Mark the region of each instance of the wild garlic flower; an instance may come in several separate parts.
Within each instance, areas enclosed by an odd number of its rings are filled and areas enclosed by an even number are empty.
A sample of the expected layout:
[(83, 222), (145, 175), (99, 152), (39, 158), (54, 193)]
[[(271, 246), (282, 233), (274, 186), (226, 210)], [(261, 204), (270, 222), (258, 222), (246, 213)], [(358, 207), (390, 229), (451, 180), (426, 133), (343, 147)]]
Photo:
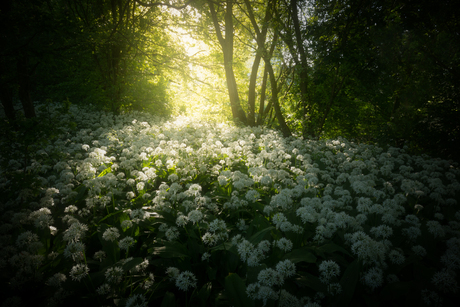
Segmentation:
[(431, 233), (435, 238), (440, 237), (444, 237), (445, 235), (445, 231), (442, 226), (438, 221), (428, 221), (426, 224), (428, 228), (429, 233)]
[(59, 273), (57, 273), (55, 274), (47, 280), (46, 284), (53, 287), (58, 288), (62, 285), (61, 284), (65, 282), (67, 278), (65, 274)]
[(248, 241), (244, 239), (244, 240), (239, 243), (238, 243), (237, 247), (238, 255), (239, 253), (241, 260), (245, 262), (253, 250), (254, 249), (254, 245)]
[(81, 242), (69, 242), (66, 247), (64, 251), (64, 256), (67, 258), (71, 258), (75, 261), (83, 261), (84, 259), (85, 245)]
[(52, 217), (51, 218), (51, 213), (50, 209), (44, 207), (38, 210), (31, 213), (29, 217), (34, 223), (34, 226), (38, 228), (43, 228), (41, 229), (48, 228), (54, 221)]
[(338, 277), (340, 274), (340, 268), (338, 264), (335, 261), (331, 260), (324, 260), (319, 266), (320, 278), (321, 282), (325, 283), (329, 283), (330, 279), (333, 277)]
[(166, 237), (169, 241), (173, 241), (177, 239), (178, 238), (180, 234), (178, 229), (177, 228), (177, 227), (172, 226), (168, 228), (165, 233)]
[(77, 265), (73, 266), (69, 274), (72, 279), (73, 280), (80, 281), (87, 276), (88, 276), (89, 270), (88, 266), (84, 264), (75, 264)]
[(111, 286), (109, 284), (105, 283), (103, 284), (96, 289), (96, 292), (100, 295), (105, 295), (109, 294), (111, 290)]
[(445, 268), (435, 273), (432, 278), (432, 283), (441, 291), (445, 293), (457, 293), (459, 289), (459, 286), (456, 279), (457, 276), (454, 270), (450, 270), (447, 268)]
[(373, 267), (367, 271), (362, 278), (363, 283), (369, 287), (373, 290), (383, 285), (383, 272), (380, 268), (376, 267)]
[(37, 234), (33, 233), (30, 231), (26, 231), (24, 232), (23, 232), (17, 237), (16, 242), (16, 246), (20, 248), (24, 248), (29, 246), (31, 244), (37, 242), (39, 242), (39, 238)]
[(114, 284), (120, 283), (123, 277), (124, 273), (123, 268), (118, 266), (116, 267), (111, 267), (106, 270), (105, 275), (106, 279), (109, 283)]
[(121, 223), (121, 227), (124, 229), (131, 228), (133, 224), (133, 222), (131, 220), (127, 219), (128, 220), (123, 220)]
[(179, 215), (176, 220), (176, 224), (178, 227), (182, 227), (186, 225), (188, 221), (188, 217), (183, 215)]
[(118, 245), (121, 250), (127, 250), (137, 242), (132, 237), (128, 236), (121, 240), (120, 240)]
[(342, 291), (342, 287), (340, 283), (332, 283), (328, 285), (327, 288), (328, 293), (329, 293), (334, 296), (340, 294)]
[(192, 272), (188, 271), (184, 271), (177, 276), (175, 284), (179, 289), (184, 291), (188, 291), (189, 288), (195, 288), (197, 284), (197, 280), (195, 276)]
[(200, 222), (203, 217), (203, 215), (200, 211), (196, 210), (192, 210), (194, 211), (190, 211), (188, 215), (188, 220), (192, 222), (194, 224)]
[(145, 296), (141, 294), (135, 294), (131, 296), (126, 300), (126, 307), (146, 307), (148, 306), (148, 302), (146, 300)]
[(283, 285), (284, 281), (284, 276), (282, 275), (276, 270), (269, 268), (260, 271), (258, 275), (258, 282), (262, 285), (270, 287), (275, 286), (279, 286)]
[(71, 241), (75, 242), (78, 241), (83, 238), (85, 234), (88, 229), (88, 226), (77, 221), (73, 223), (72, 223), (70, 227), (64, 232), (64, 236), (63, 237), (64, 241)]
[(405, 259), (404, 255), (401, 252), (397, 250), (391, 250), (388, 256), (390, 260), (393, 264), (402, 265), (400, 264), (404, 263)]
[(209, 260), (211, 256), (211, 254), (207, 252), (206, 252), (204, 253), (203, 254), (201, 260), (204, 261), (209, 261)]
[(100, 261), (101, 262), (106, 258), (106, 254), (105, 251), (101, 250), (96, 252), (95, 253), (93, 257), (95, 259)]
[(284, 237), (278, 240), (273, 242), (275, 246), (279, 248), (285, 252), (287, 252), (291, 251), (293, 247), (293, 243), (288, 239)]
[(103, 236), (102, 236), (104, 240), (110, 241), (114, 242), (113, 241), (117, 240), (120, 235), (118, 229), (114, 227), (109, 227), (111, 228), (108, 228), (104, 231)]
[(296, 268), (294, 263), (288, 259), (281, 261), (276, 265), (276, 271), (284, 278), (286, 278), (294, 276), (296, 272)]
[(166, 273), (171, 279), (175, 279), (179, 276), (180, 272), (179, 269), (178, 269), (174, 267), (168, 267), (166, 271)]

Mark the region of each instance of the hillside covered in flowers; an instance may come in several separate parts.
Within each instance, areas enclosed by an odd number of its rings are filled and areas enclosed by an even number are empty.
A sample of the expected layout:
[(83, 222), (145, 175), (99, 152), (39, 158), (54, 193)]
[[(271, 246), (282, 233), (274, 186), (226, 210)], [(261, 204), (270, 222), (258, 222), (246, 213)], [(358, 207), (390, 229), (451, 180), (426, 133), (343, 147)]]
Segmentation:
[(276, 131), (260, 127), (237, 127), (232, 124), (201, 122), (183, 116), (167, 121), (137, 112), (119, 115), (72, 106), (67, 110), (49, 104), (39, 116), (43, 132), (32, 127), (34, 138), (15, 130), (1, 140), (0, 197), (0, 260), (3, 306), (165, 306), (446, 306), (453, 306), (459, 290), (460, 248), (460, 171), (456, 163), (425, 156), (410, 156), (404, 149), (358, 144), (342, 138), (316, 141), (298, 137), (284, 138)]

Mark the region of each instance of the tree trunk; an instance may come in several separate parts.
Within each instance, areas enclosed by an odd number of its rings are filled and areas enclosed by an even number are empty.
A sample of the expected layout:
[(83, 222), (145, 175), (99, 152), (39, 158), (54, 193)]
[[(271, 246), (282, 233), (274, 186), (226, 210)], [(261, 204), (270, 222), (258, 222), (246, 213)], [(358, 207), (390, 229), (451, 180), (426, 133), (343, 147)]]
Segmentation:
[(248, 123), (251, 127), (255, 125), (255, 108), (256, 92), (255, 94), (257, 76), (258, 70), (261, 60), (261, 52), (257, 52), (257, 53), (254, 60), (250, 77), (250, 79), (248, 91), (248, 104), (249, 108), (248, 117)]
[(264, 118), (267, 112), (263, 109), (265, 109), (264, 103), (265, 103), (266, 94), (266, 90), (268, 75), (267, 67), (265, 65), (264, 69), (263, 78), (261, 88), (260, 100), (259, 107), (259, 114), (257, 120), (257, 125), (262, 125), (264, 121)]
[(217, 37), (222, 48), (224, 59), (224, 66), (229, 96), (233, 117), (235, 121), (239, 121), (245, 125), (247, 122), (246, 114), (242, 108), (240, 103), (237, 85), (233, 69), (233, 41), (234, 37), (233, 28), (233, 16), (232, 12), (233, 4), (233, 0), (227, 0), (226, 3), (225, 26), (225, 38), (223, 37), (218, 20), (213, 1), (208, 0), (208, 4), (210, 9), (213, 22), (216, 32)]
[(11, 121), (15, 121), (15, 112), (13, 102), (13, 97), (11, 88), (5, 83), (0, 81), (0, 99), (2, 103), (6, 117)]
[(276, 80), (273, 69), (269, 60), (265, 60), (265, 64), (267, 68), (269, 74), (272, 92), (272, 95), (271, 100), (272, 100), (275, 111), (275, 115), (277, 119), (280, 126), (281, 131), (284, 137), (288, 137), (292, 135), (289, 128), (286, 123), (283, 115), (282, 115), (278, 99), (278, 89)]
[(25, 51), (20, 54), (20, 55), (17, 59), (17, 66), (18, 82), (19, 86), (18, 95), (23, 107), (24, 113), (26, 118), (31, 118), (36, 117), (34, 106), (30, 94), (30, 90), (31, 84), (30, 86), (29, 64), (28, 57)]

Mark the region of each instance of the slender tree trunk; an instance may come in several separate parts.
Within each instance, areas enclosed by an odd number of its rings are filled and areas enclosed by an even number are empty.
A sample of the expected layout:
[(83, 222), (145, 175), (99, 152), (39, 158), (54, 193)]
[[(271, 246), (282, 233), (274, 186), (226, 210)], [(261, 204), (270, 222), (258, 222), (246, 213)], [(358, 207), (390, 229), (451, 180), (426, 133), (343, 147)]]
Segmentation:
[(36, 117), (34, 106), (30, 95), (31, 85), (30, 86), (29, 64), (28, 57), (25, 50), (24, 52), (23, 50), (17, 59), (17, 65), (18, 81), (19, 87), (18, 94), (24, 110), (25, 118), (31, 118)]
[[(268, 75), (267, 67), (265, 65), (264, 68), (263, 78), (262, 82), (260, 96), (259, 110), (259, 114), (257, 120), (257, 125), (262, 125), (264, 121), (264, 119), (265, 115), (269, 112), (264, 110), (265, 108), (266, 90)], [(268, 110), (268, 105), (267, 108)]]
[(227, 0), (226, 3), (225, 26), (225, 39), (221, 32), (220, 27), (214, 5), (212, 0), (207, 1), (211, 14), (217, 37), (222, 48), (224, 59), (224, 66), (230, 102), (234, 120), (239, 121), (245, 125), (247, 122), (246, 114), (242, 108), (240, 102), (237, 85), (233, 69), (233, 41), (234, 37), (233, 28), (233, 0)]
[(251, 127), (255, 125), (255, 109), (256, 93), (255, 93), (257, 77), (258, 70), (261, 60), (261, 53), (257, 52), (254, 60), (250, 77), (249, 87), (248, 90), (248, 104), (249, 108), (248, 117), (248, 123)]
[(11, 88), (5, 83), (0, 81), (0, 99), (2, 103), (6, 117), (11, 121), (14, 121), (16, 117), (13, 102), (13, 97)]
[(269, 60), (265, 60), (265, 64), (267, 68), (269, 74), (271, 86), (272, 94), (271, 100), (272, 100), (275, 111), (275, 115), (280, 126), (281, 131), (284, 137), (288, 137), (292, 135), (290, 130), (285, 121), (284, 117), (281, 112), (281, 110), (278, 99), (278, 89), (276, 80), (272, 66)]

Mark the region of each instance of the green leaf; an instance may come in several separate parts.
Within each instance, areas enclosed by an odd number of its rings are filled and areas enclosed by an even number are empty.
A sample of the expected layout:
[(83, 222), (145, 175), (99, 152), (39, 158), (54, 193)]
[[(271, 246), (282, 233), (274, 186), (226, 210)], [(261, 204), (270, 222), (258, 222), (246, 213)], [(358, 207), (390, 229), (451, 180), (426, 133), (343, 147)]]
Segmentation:
[(272, 226), (269, 227), (264, 229), (256, 233), (248, 239), (248, 241), (255, 245), (256, 245), (262, 241), (266, 235), (270, 233), (272, 231), (270, 230), (276, 229)]
[(349, 252), (342, 247), (332, 242), (331, 242), (317, 248), (318, 251), (325, 253), (333, 254), (338, 251), (343, 253), (349, 256), (352, 256)]
[(186, 257), (190, 257), (187, 249), (181, 244), (177, 242), (174, 242), (162, 241), (162, 246), (153, 247), (153, 249), (152, 253), (163, 258), (169, 258)]
[(124, 267), (122, 267), (125, 272), (132, 269), (136, 266), (142, 263), (145, 260), (142, 258), (138, 257), (129, 261), (122, 266)]
[(397, 282), (391, 283), (384, 287), (380, 293), (380, 296), (382, 300), (393, 300), (397, 299), (403, 295), (409, 293), (414, 285), (414, 281), (410, 281), (408, 282)]
[(301, 249), (296, 249), (289, 253), (284, 256), (284, 259), (288, 259), (295, 263), (301, 262), (316, 263), (316, 256), (313, 255), (310, 248), (299, 248)]
[(246, 293), (246, 286), (244, 281), (235, 273), (230, 273), (225, 279), (225, 289), (226, 295), (234, 307), (235, 306), (243, 307), (248, 306), (254, 306), (254, 301), (249, 298)]
[(111, 172), (111, 168), (109, 165), (109, 167), (102, 171), (98, 176), (98, 177), (102, 177), (102, 176), (106, 175), (106, 174)]
[(327, 288), (325, 284), (321, 282), (319, 278), (313, 275), (306, 272), (299, 272), (300, 277), (295, 279), (296, 282), (302, 285), (310, 288), (316, 291), (325, 293), (327, 292)]
[(206, 303), (210, 295), (212, 288), (212, 284), (213, 283), (209, 282), (205, 284), (201, 288), (196, 295), (197, 298), (200, 306), (206, 307), (207, 305)]
[(347, 268), (344, 273), (340, 282), (342, 288), (342, 292), (339, 298), (338, 302), (338, 306), (348, 306), (354, 294), (356, 286), (359, 280), (360, 276), (360, 272), (361, 266), (359, 260), (355, 259)]
[(170, 292), (166, 292), (164, 296), (163, 300), (161, 304), (161, 307), (175, 307), (175, 296), (174, 294)]

